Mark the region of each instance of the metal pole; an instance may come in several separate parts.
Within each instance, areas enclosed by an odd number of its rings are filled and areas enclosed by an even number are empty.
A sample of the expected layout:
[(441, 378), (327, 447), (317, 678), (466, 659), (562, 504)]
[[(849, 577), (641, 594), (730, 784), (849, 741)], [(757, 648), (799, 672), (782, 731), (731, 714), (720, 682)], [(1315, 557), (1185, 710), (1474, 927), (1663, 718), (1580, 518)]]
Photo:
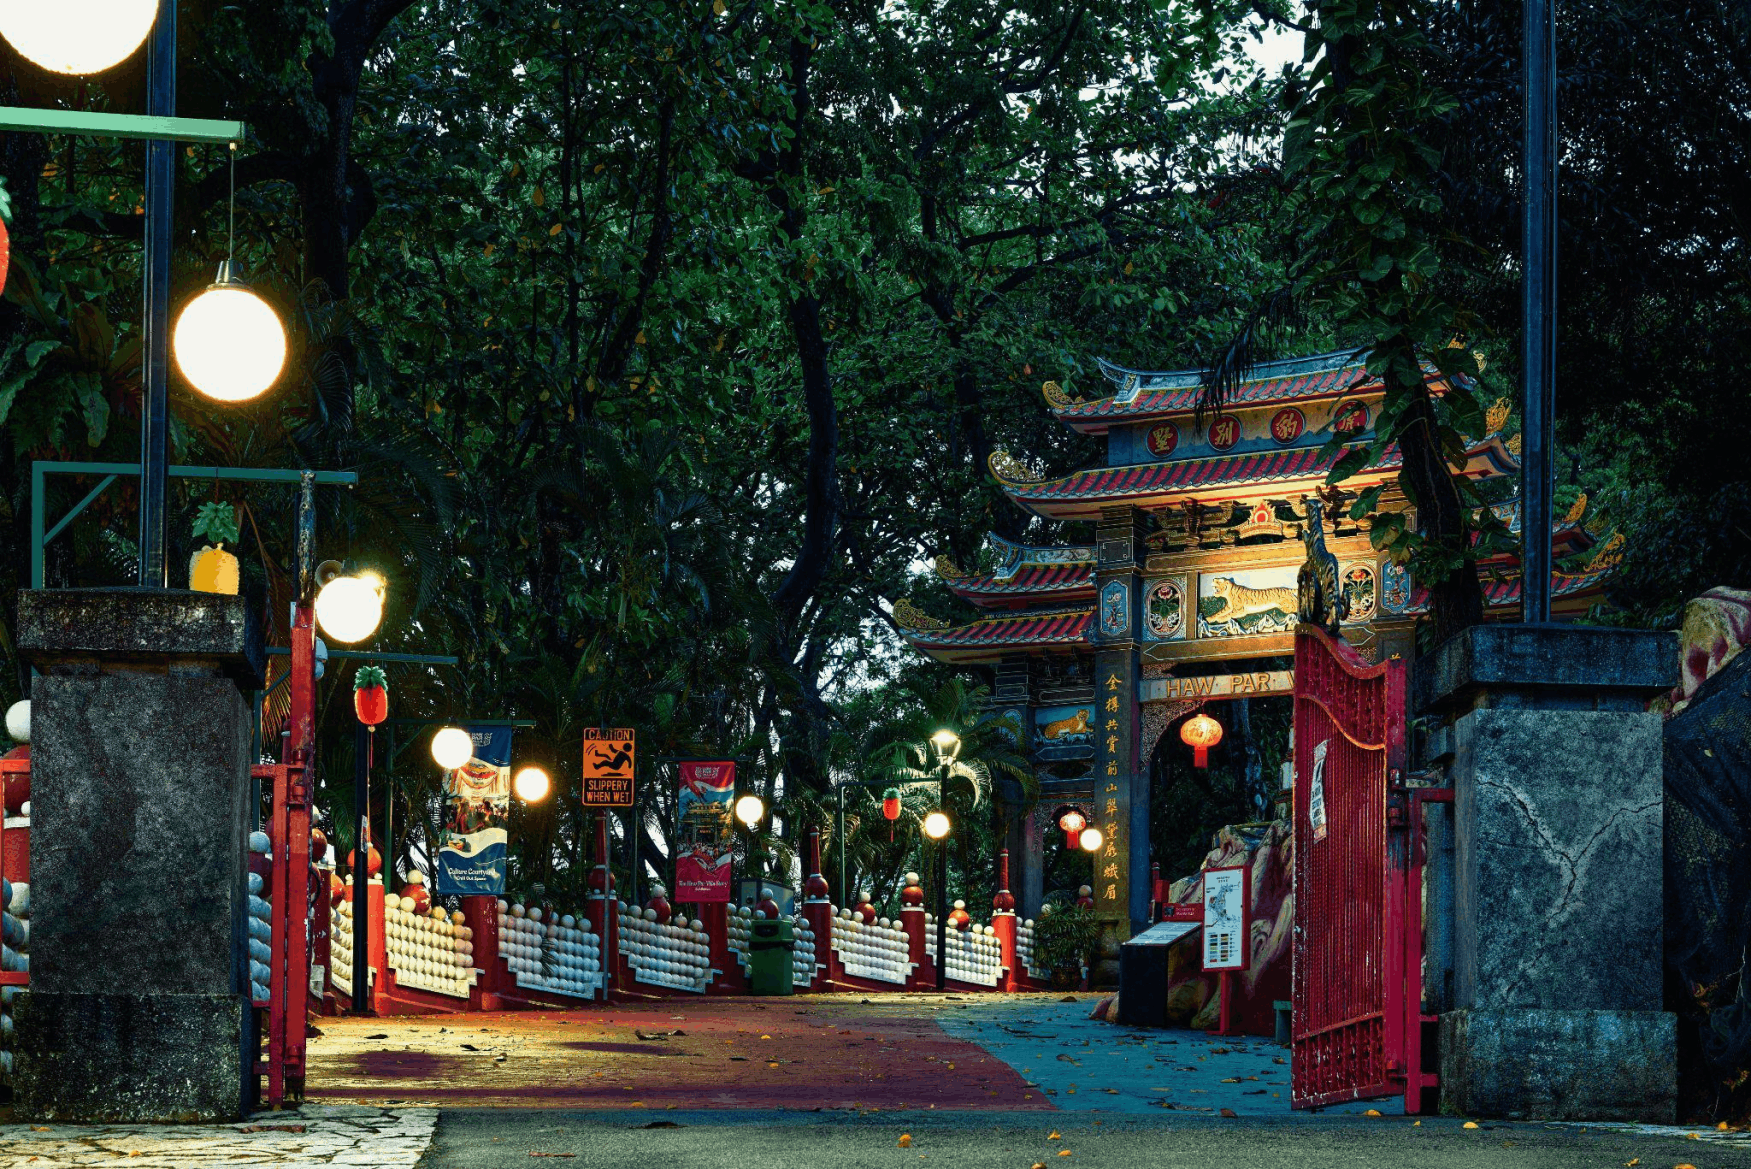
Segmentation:
[(1553, 0), (1526, 0), (1524, 11), (1524, 51), (1525, 121), (1524, 125), (1523, 304), (1522, 366), (1524, 382), (1521, 542), (1522, 548), (1522, 620), (1530, 624), (1550, 621), (1551, 520), (1557, 295), (1556, 251), (1558, 228), (1558, 124)]
[[(144, 399), (142, 414), (139, 562), (138, 584), (145, 588), (168, 588), (166, 539), (169, 326), (175, 142), (156, 138), (147, 145), (145, 182)], [(176, 0), (162, 0), (148, 51), (148, 115), (158, 117), (174, 117), (176, 80)]]
[(368, 896), (369, 806), (368, 802), (367, 729), (363, 723), (357, 723), (355, 739), (355, 841), (353, 933), (352, 1015), (369, 1015), (369, 931)]
[(843, 784), (837, 788), (838, 800), (835, 843), (838, 851), (838, 888), (839, 906), (843, 908), (849, 906), (851, 901), (846, 890), (846, 853), (844, 836), (845, 828), (845, 790)]
[(940, 992), (946, 990), (946, 928), (947, 906), (946, 886), (947, 876), (947, 838), (946, 834), (936, 845), (938, 856), (936, 890), (936, 989)]

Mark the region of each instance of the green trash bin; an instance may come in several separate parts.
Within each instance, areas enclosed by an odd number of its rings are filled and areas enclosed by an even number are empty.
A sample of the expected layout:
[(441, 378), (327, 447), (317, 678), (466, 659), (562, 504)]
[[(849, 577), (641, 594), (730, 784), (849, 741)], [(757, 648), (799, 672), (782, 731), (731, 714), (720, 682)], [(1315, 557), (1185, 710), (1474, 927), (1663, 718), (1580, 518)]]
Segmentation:
[(755, 919), (752, 924), (749, 946), (749, 972), (750, 994), (763, 996), (794, 994), (793, 975), (795, 930), (791, 920), (773, 920)]

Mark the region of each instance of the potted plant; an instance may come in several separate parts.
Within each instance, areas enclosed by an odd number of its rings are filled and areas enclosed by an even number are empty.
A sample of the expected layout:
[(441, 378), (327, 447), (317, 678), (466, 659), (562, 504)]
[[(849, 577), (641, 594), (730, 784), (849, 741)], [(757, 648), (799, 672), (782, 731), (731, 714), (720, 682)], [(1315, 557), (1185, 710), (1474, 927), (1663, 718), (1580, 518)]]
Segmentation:
[(239, 592), (239, 563), (237, 557), (223, 548), (226, 542), (236, 543), (239, 538), (239, 528), (233, 504), (223, 502), (202, 504), (193, 528), (193, 536), (211, 541), (190, 556), (190, 590), (233, 595)]
[(1080, 905), (1055, 906), (1050, 914), (1042, 914), (1034, 928), (1033, 951), (1036, 963), (1050, 971), (1053, 989), (1075, 989), (1083, 980), (1083, 971), (1098, 950), (1103, 928), (1092, 910)]

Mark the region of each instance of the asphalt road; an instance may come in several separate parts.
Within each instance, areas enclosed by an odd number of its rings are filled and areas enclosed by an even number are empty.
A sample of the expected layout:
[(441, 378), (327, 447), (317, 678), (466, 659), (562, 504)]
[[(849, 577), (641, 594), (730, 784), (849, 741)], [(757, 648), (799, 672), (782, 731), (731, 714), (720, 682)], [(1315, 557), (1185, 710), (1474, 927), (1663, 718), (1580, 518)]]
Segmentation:
[(1613, 1167), (1723, 1169), (1751, 1165), (1751, 1143), (1542, 1124), (1485, 1122), (1470, 1130), (1455, 1119), (1351, 1116), (1235, 1119), (994, 1111), (891, 1115), (870, 1112), (727, 1110), (645, 1112), (445, 1108), (421, 1169), (524, 1169), (553, 1160), (582, 1169), (924, 1169), (934, 1164), (964, 1169), (1071, 1169), (1075, 1166), (1280, 1169), (1605, 1169)]

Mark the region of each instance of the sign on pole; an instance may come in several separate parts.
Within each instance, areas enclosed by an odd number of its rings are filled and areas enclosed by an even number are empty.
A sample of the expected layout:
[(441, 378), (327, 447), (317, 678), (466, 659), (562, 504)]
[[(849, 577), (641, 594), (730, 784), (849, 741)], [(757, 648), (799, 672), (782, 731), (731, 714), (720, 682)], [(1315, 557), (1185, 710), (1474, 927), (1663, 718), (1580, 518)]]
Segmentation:
[(1330, 739), (1315, 744), (1312, 753), (1312, 765), (1309, 786), (1309, 818), (1314, 842), (1324, 841), (1328, 833), (1327, 812), (1323, 789), (1323, 778)]
[(586, 807), (632, 807), (634, 802), (635, 752), (635, 730), (628, 728), (588, 728), (583, 733), (582, 768), (582, 802)]
[(1203, 944), (1203, 968), (1208, 971), (1245, 969), (1248, 963), (1248, 944), (1247, 868), (1243, 866), (1206, 869), (1203, 874), (1204, 900)]
[(675, 901), (679, 902), (728, 903), (731, 899), (734, 828), (732, 818), (735, 778), (734, 761), (678, 761), (678, 812)]
[(471, 757), (463, 766), (446, 774), (445, 788), (450, 804), (450, 817), (445, 823), (436, 857), (436, 893), (443, 895), (503, 895), (505, 887), (513, 727), (467, 726), (473, 746)]

